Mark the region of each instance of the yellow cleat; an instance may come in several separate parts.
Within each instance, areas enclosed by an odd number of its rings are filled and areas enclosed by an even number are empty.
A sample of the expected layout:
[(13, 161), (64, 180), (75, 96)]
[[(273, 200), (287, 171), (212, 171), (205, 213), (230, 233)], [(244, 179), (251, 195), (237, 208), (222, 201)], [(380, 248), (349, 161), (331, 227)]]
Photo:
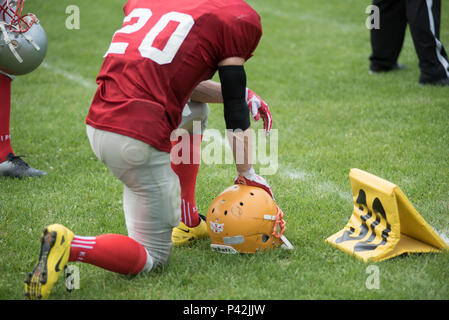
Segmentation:
[(71, 230), (59, 224), (55, 224), (44, 228), (41, 238), (41, 248), (38, 262), (25, 281), (25, 296), (30, 299), (45, 299), (49, 296), (52, 289), (67, 264), (70, 253), (70, 247), (74, 234)]
[(186, 226), (182, 221), (177, 227), (173, 228), (172, 237), (172, 241), (174, 246), (179, 246), (191, 244), (197, 240), (200, 239), (209, 237), (208, 231), (205, 219), (204, 217), (200, 215), (200, 222), (198, 226), (194, 227), (190, 227)]

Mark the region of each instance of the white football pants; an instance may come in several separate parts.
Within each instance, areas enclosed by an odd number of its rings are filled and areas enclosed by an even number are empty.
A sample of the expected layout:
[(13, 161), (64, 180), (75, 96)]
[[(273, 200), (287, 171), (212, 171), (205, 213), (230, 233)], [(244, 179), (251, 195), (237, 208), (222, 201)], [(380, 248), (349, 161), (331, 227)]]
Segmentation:
[(122, 135), (107, 131), (100, 130), (87, 125), (87, 133), (93, 151), (99, 160), (103, 162), (124, 185), (123, 197), (124, 215), (129, 236), (144, 246), (148, 253), (154, 259), (154, 268), (160, 267), (167, 264), (172, 250), (172, 244), (171, 237), (173, 228), (179, 224), (181, 202), (179, 180), (176, 174), (172, 171), (170, 161), (170, 154), (159, 150), (141, 141)]
[[(179, 180), (171, 168), (170, 155), (155, 148), (139, 140), (111, 132), (97, 129), (87, 125), (87, 134), (93, 151), (99, 160), (103, 162), (124, 185), (123, 200), (125, 220), (129, 236), (143, 245), (154, 261), (154, 267), (160, 267), (168, 263), (172, 249), (172, 243), (171, 239), (172, 229), (179, 224), (181, 203)], [(206, 129), (209, 112), (209, 106), (204, 103), (190, 102), (184, 110), (180, 127), (192, 133), (194, 121), (201, 121), (201, 134)]]

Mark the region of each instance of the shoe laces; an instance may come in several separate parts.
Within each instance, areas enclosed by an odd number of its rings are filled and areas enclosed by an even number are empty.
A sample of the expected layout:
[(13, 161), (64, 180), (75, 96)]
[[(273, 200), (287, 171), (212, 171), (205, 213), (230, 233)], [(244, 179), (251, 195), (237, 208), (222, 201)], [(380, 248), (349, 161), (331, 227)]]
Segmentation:
[(15, 155), (11, 153), (10, 153), (7, 158), (7, 161), (9, 161), (12, 163), (17, 166), (29, 168), (29, 165), (21, 158), (23, 157), (27, 157), (23, 155)]

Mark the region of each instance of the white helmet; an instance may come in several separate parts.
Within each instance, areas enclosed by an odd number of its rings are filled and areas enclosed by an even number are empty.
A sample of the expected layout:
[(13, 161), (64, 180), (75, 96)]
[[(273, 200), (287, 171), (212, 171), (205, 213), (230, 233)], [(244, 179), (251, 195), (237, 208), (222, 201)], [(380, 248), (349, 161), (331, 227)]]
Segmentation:
[(46, 34), (39, 22), (38, 18), (33, 14), (21, 15), (23, 7), (23, 0), (5, 0), (0, 6), (0, 70), (11, 75), (21, 75), (29, 73), (38, 67), (44, 59), (47, 49), (47, 41)]

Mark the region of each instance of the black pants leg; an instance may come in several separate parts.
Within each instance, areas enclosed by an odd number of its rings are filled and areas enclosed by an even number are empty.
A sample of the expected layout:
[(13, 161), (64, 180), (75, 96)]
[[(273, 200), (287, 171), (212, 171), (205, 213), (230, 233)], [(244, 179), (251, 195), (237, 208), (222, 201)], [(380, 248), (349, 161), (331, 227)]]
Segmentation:
[(419, 60), (419, 66), (421, 71), (420, 82), (422, 83), (449, 78), (449, 61), (445, 50), (440, 40), (441, 0), (406, 0), (406, 6), (407, 18), (414, 44)]
[(379, 7), (380, 11), (380, 29), (373, 29), (370, 31), (372, 51), (370, 58), (370, 69), (374, 71), (382, 71), (392, 69), (396, 64), (403, 45), (407, 25), (406, 8), (406, 0), (373, 0), (373, 5)]

